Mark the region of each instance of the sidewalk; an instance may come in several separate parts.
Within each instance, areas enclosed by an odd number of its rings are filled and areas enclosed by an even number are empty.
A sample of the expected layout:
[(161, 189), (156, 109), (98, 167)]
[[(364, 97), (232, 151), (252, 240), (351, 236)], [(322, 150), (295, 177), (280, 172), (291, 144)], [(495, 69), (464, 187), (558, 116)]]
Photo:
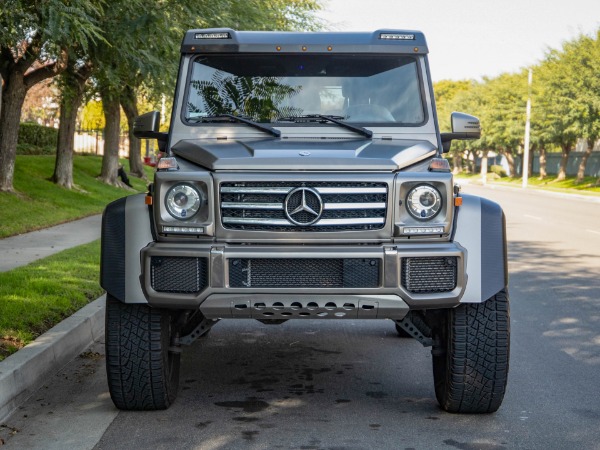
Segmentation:
[(18, 267), (26, 265), (36, 260), (41, 259), (69, 248), (88, 243), (100, 238), (101, 220), (101, 215), (95, 215), (89, 217), (49, 228), (6, 238), (0, 240), (0, 272), (8, 271)]
[[(0, 424), (41, 386), (48, 377), (57, 372), (96, 340), (100, 339), (104, 333), (104, 320), (105, 298), (103, 296), (89, 304), (45, 333), (27, 346), (0, 362)], [(88, 243), (100, 238), (101, 224), (101, 214), (49, 228), (0, 240), (0, 272), (8, 271), (69, 248)]]

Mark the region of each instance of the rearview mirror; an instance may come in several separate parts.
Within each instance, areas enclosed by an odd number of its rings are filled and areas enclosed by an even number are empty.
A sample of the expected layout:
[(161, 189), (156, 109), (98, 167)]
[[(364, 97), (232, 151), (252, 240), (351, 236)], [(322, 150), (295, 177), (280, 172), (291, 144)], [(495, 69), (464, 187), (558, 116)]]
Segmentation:
[(449, 152), (451, 141), (456, 139), (461, 140), (479, 139), (481, 136), (481, 126), (478, 118), (461, 112), (451, 112), (451, 119), (452, 133), (441, 133), (442, 144), (444, 152)]

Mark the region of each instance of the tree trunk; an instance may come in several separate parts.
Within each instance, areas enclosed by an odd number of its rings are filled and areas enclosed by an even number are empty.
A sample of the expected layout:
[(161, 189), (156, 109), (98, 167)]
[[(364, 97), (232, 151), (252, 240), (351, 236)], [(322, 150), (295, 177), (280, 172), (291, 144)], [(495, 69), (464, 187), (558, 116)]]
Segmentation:
[(529, 176), (532, 176), (533, 172), (534, 164), (534, 159), (535, 151), (538, 149), (534, 146), (532, 146), (530, 154), (528, 159), (528, 163), (529, 167), (528, 168), (528, 172)]
[(65, 78), (62, 96), (60, 104), (60, 119), (58, 137), (57, 150), (54, 173), (51, 179), (55, 183), (68, 189), (73, 188), (73, 169), (74, 137), (76, 126), (77, 112), (83, 100), (86, 82), (91, 75), (92, 68), (91, 64), (86, 64), (76, 71), (71, 64), (69, 71), (64, 73)]
[(475, 174), (476, 156), (476, 152), (475, 152), (471, 150), (467, 150), (468, 160), (469, 173)]
[(122, 187), (124, 185), (118, 181), (119, 157), (120, 112), (120, 106), (118, 96), (104, 89), (102, 89), (101, 94), (105, 119), (104, 142), (104, 153), (102, 163), (102, 168), (99, 180), (107, 184)]
[(137, 107), (136, 97), (134, 89), (128, 86), (126, 86), (121, 93), (120, 103), (127, 118), (128, 126), (129, 148), (129, 159), (130, 173), (139, 178), (146, 180), (147, 178), (144, 171), (141, 156), (141, 141), (133, 135), (133, 126), (135, 118), (139, 115)]
[(587, 141), (587, 146), (579, 166), (576, 181), (576, 183), (581, 183), (585, 176), (585, 172), (587, 161), (593, 150), (595, 143), (595, 138), (589, 138)]
[(453, 174), (458, 174), (462, 172), (462, 153), (459, 151), (455, 151), (453, 157)]
[(508, 167), (509, 167), (510, 177), (516, 177), (517, 175), (516, 165), (514, 157), (512, 153), (502, 151), (504, 152), (501, 152), (505, 157), (507, 161)]
[(545, 179), (547, 175), (546, 166), (546, 150), (544, 146), (541, 146), (539, 150), (539, 179), (541, 180)]
[(488, 165), (488, 156), (489, 150), (483, 150), (482, 152), (481, 165), (481, 175), (483, 184), (485, 185), (487, 181)]
[(18, 71), (13, 71), (5, 81), (2, 90), (2, 100), (0, 120), (0, 192), (14, 192), (13, 182), (20, 117), (27, 90), (24, 79), (24, 74)]
[(561, 181), (565, 179), (566, 177), (566, 171), (569, 155), (571, 150), (570, 145), (566, 144), (561, 145), (562, 151), (560, 165), (558, 175), (556, 179), (556, 181)]

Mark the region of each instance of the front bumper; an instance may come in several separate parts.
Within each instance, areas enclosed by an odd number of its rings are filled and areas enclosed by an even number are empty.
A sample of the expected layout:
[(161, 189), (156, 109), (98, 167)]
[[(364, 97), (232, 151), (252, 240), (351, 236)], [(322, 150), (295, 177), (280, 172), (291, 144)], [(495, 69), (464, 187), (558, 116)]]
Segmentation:
[(207, 318), (251, 318), (266, 319), (315, 318), (387, 318), (399, 320), (411, 309), (446, 308), (457, 306), (466, 286), (465, 262), (466, 256), (464, 249), (454, 243), (405, 244), (401, 245), (343, 246), (248, 245), (152, 243), (141, 251), (141, 284), (149, 304), (155, 307), (200, 309)]

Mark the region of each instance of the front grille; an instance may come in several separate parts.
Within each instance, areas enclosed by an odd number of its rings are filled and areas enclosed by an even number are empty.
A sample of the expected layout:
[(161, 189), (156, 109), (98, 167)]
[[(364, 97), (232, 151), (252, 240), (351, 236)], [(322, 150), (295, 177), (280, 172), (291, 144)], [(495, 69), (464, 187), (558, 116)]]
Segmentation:
[(207, 284), (207, 258), (181, 257), (159, 257), (155, 256), (151, 258), (151, 285), (154, 290), (158, 292), (179, 293), (197, 293), (203, 290)]
[(409, 258), (402, 258), (401, 265), (401, 278), (402, 286), (408, 291), (412, 293), (435, 293), (452, 291), (457, 286), (457, 257), (411, 257)]
[(237, 288), (374, 288), (379, 286), (381, 259), (335, 259), (329, 258), (316, 259), (277, 259), (255, 258), (253, 259), (229, 259), (229, 286)]
[[(221, 220), (224, 228), (235, 230), (264, 231), (323, 232), (362, 230), (376, 230), (384, 228), (387, 208), (387, 184), (371, 182), (229, 182), (220, 184)], [(319, 212), (320, 206), (314, 194), (318, 195), (322, 202), (321, 216), (313, 223), (309, 223), (318, 216), (310, 211), (300, 211), (292, 215), (293, 211), (301, 205), (302, 193), (292, 193), (299, 188), (306, 188), (306, 204), (314, 213)], [(289, 197), (286, 215), (286, 198)], [(297, 223), (290, 221), (290, 214)]]

